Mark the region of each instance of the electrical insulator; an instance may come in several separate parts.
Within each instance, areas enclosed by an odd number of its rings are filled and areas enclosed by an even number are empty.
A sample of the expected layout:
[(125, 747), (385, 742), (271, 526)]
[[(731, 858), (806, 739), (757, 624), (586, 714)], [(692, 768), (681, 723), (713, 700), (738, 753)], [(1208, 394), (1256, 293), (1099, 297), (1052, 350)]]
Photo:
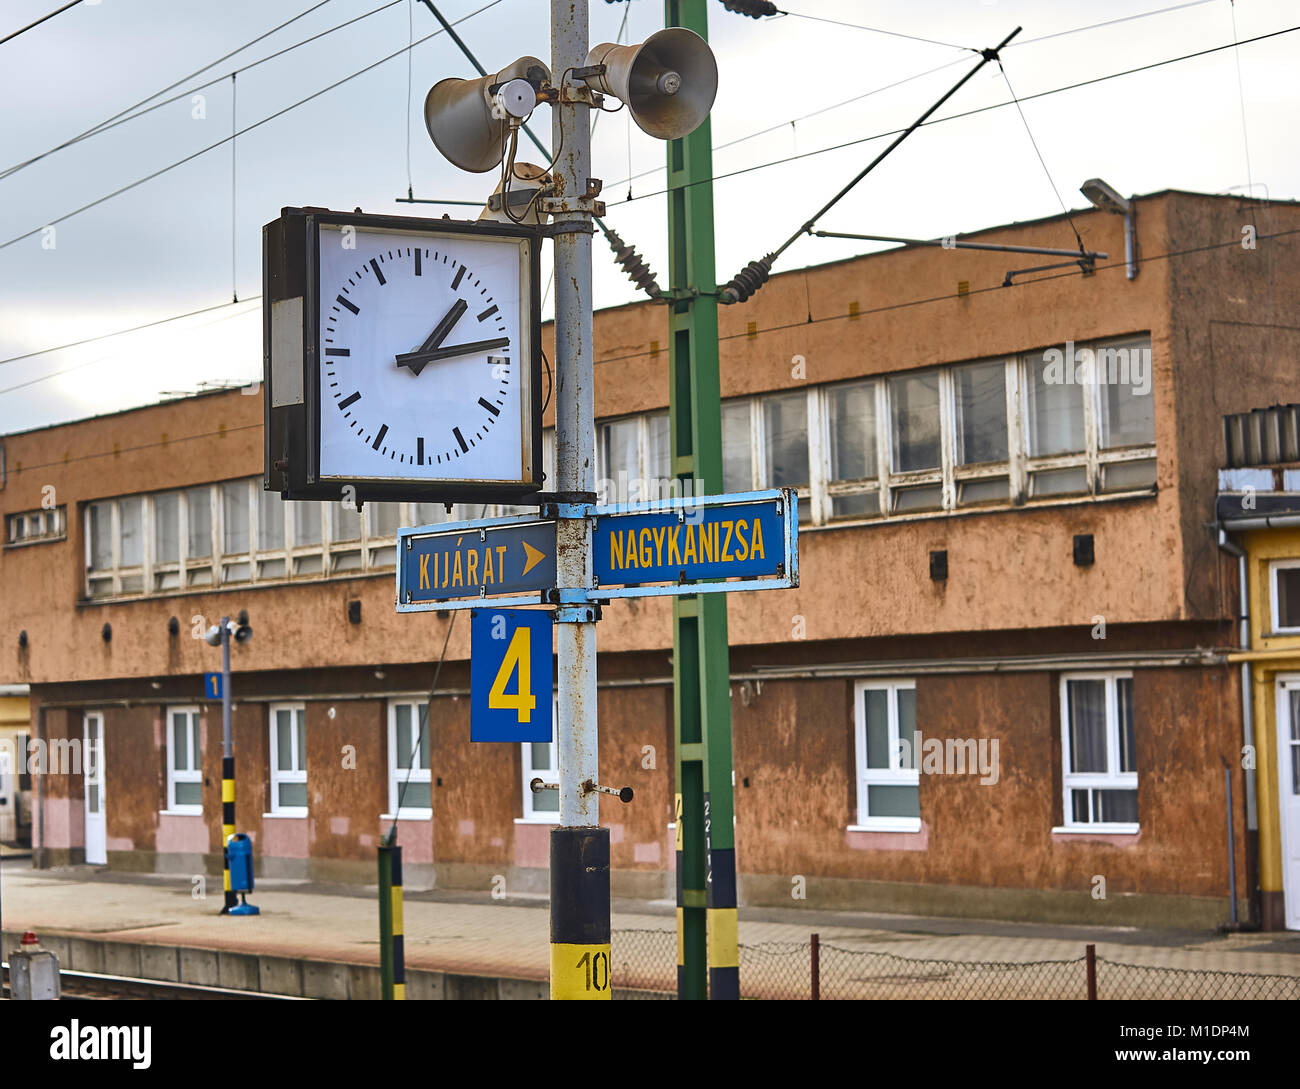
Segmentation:
[(635, 249), (625, 244), (619, 235), (611, 230), (606, 230), (606, 236), (617, 261), (633, 282), (651, 298), (660, 298), (663, 294), (649, 266)]
[(775, 16), (779, 14), (779, 9), (769, 0), (722, 0), (724, 8), (731, 12), (757, 19), (766, 16)]
[(723, 304), (731, 304), (747, 301), (769, 278), (772, 264), (775, 258), (773, 254), (768, 254), (759, 260), (748, 263), (738, 274), (719, 291), (718, 301)]

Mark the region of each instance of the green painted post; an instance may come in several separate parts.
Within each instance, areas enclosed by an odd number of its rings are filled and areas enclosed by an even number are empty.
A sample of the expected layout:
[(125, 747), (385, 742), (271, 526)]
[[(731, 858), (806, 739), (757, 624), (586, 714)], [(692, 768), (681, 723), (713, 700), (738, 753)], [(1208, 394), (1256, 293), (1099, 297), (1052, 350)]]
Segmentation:
[[(674, 690), (677, 859), (678, 998), (737, 999), (739, 995), (728, 638), (725, 594), (674, 598)], [(668, 145), (670, 276), (670, 408), (673, 475), (696, 494), (723, 492), (717, 310), (715, 268), (710, 120), (706, 119), (693, 133)], [(707, 39), (707, 0), (666, 0), (666, 26), (688, 28)]]

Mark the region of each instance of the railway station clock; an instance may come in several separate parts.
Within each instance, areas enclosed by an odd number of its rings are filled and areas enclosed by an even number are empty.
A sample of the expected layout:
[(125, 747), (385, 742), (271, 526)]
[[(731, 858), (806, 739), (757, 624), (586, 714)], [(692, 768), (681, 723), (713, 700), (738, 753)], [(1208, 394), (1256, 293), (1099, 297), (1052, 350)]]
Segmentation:
[(349, 485), (357, 500), (508, 501), (541, 489), (540, 304), (538, 289), (539, 236), (530, 228), (492, 222), (436, 220), (286, 208), (264, 231), (264, 348), (266, 467), (264, 486), (291, 499), (338, 500)]

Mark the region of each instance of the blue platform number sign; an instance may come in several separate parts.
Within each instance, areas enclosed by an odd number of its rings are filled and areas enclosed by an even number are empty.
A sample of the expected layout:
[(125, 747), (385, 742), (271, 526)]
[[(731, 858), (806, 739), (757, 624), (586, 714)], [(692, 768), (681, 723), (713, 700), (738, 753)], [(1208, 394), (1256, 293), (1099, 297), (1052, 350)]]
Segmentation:
[(218, 672), (210, 672), (203, 675), (203, 694), (205, 699), (216, 700), (222, 698), (222, 674)]
[(553, 668), (552, 645), (553, 620), (549, 612), (524, 609), (478, 609), (471, 612), (471, 742), (550, 742), (553, 735), (552, 708)]

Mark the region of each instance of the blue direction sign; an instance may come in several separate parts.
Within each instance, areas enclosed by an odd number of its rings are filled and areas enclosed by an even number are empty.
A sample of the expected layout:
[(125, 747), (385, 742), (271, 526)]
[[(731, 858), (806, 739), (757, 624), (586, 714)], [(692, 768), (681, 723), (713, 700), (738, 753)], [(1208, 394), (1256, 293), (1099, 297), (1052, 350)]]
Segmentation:
[(222, 674), (218, 672), (208, 672), (203, 675), (203, 694), (205, 699), (217, 700), (223, 698), (222, 681)]
[(798, 585), (797, 495), (789, 488), (597, 509), (593, 545), (593, 572), (598, 586), (592, 597), (623, 597), (720, 592)]
[(471, 607), (476, 600), (491, 599), (497, 604), (539, 603), (539, 592), (556, 586), (555, 523), (524, 516), (400, 530), (397, 611), (411, 611)]
[(552, 650), (553, 621), (550, 612), (521, 609), (482, 608), (471, 611), (471, 742), (548, 742), (552, 740), (552, 693), (554, 677)]

